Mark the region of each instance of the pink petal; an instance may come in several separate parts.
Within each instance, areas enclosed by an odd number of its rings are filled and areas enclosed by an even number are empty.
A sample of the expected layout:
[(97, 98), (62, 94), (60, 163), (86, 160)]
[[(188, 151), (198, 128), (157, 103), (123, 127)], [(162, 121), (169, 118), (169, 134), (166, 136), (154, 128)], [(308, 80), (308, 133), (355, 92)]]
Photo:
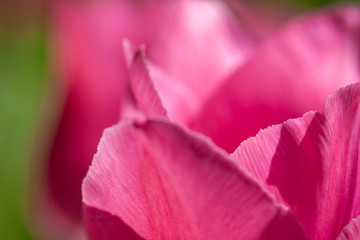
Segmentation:
[[(152, 79), (150, 78), (149, 71), (146, 65), (144, 57), (144, 51), (140, 48), (138, 49), (129, 42), (125, 42), (124, 49), (128, 59), (129, 69), (130, 88), (129, 91), (131, 91), (129, 101), (132, 101), (134, 106), (138, 108), (139, 112), (144, 114), (147, 116), (160, 116), (167, 117), (167, 113), (155, 88)], [(123, 112), (123, 117), (135, 117), (127, 111)], [(124, 105), (131, 104), (131, 102), (125, 102)]]
[(360, 10), (354, 6), (343, 6), (300, 18), (289, 25), (280, 32), (268, 38), (253, 54), (247, 63), (238, 70), (212, 97), (205, 105), (203, 109), (190, 125), (193, 129), (211, 137), (217, 144), (230, 152), (234, 150), (241, 141), (256, 134), (259, 130), (273, 124), (280, 123), (290, 118), (299, 117), (307, 111), (321, 109), (326, 96), (340, 87), (359, 80)]
[(129, 70), (129, 77), (130, 83), (128, 100), (122, 105), (122, 116), (124, 117), (141, 118), (144, 113), (147, 116), (157, 116), (168, 117), (173, 120), (184, 123), (188, 119), (200, 108), (200, 104), (198, 96), (193, 95), (192, 91), (184, 84), (180, 81), (174, 80), (161, 69), (145, 59), (144, 46), (136, 47), (128, 41), (124, 41), (124, 49), (128, 64)]
[(231, 73), (247, 58), (253, 47), (253, 43), (248, 35), (236, 19), (225, 3), (221, 1), (207, 0), (186, 0), (184, 1), (169, 1), (164, 16), (164, 20), (161, 25), (157, 36), (150, 45), (148, 51), (149, 58), (154, 64), (162, 69), (176, 81), (181, 82), (202, 102), (209, 97), (226, 78)]
[(306, 234), (312, 239), (334, 239), (349, 221), (360, 214), (360, 178), (358, 174), (360, 167), (359, 151), (360, 115), (360, 84), (355, 84), (340, 90), (327, 99), (323, 114), (312, 112), (307, 113), (301, 118), (288, 121), (280, 125), (274, 126), (260, 132), (255, 138), (251, 138), (241, 144), (239, 148), (234, 152), (233, 157), (241, 167), (259, 180), (267, 190), (273, 194), (277, 200), (289, 206), (304, 227)]
[[(152, 92), (151, 102), (156, 94), (159, 97), (163, 106), (166, 110), (169, 118), (178, 122), (187, 123), (199, 112), (203, 104), (211, 94), (217, 91), (218, 86), (240, 65), (246, 60), (253, 47), (253, 43), (248, 35), (236, 20), (232, 13), (223, 2), (210, 0), (189, 0), (185, 1), (166, 1), (161, 13), (162, 24), (159, 25), (159, 33), (147, 47), (148, 58), (142, 60), (143, 64), (142, 71), (149, 72), (149, 77), (141, 77), (142, 86), (137, 88), (136, 84), (141, 79), (133, 74), (130, 101), (123, 106), (124, 116), (139, 115), (135, 106), (141, 104), (140, 110), (147, 115), (153, 111), (146, 109), (148, 100), (143, 99), (143, 92)], [(125, 46), (127, 58), (132, 59), (131, 47)], [(140, 70), (139, 63), (132, 67), (131, 60), (128, 67)]]
[(129, 234), (136, 238), (155, 239), (305, 239), (301, 229), (293, 215), (283, 207), (274, 204), (273, 200), (248, 176), (239, 170), (230, 160), (226, 153), (219, 149), (206, 138), (163, 120), (149, 120), (141, 122), (135, 122), (123, 120), (117, 125), (105, 131), (92, 164), (83, 184), (84, 216), (89, 239), (128, 239), (122, 234)]
[(85, 217), (84, 223), (87, 228), (87, 234), (90, 240), (113, 239), (135, 240), (139, 240), (143, 239), (138, 234), (119, 218), (110, 214), (110, 213), (103, 211), (97, 209), (92, 207), (84, 206), (83, 213)]
[(356, 240), (360, 238), (360, 216), (354, 219), (346, 226), (344, 228), (338, 237), (337, 240)]
[[(147, 41), (152, 36), (157, 20), (157, 1), (134, 3), (130, 1), (122, 1), (80, 2), (67, 1), (56, 3), (54, 7), (54, 37), (58, 53), (60, 69), (60, 78), (63, 89), (66, 94), (66, 100), (60, 121), (50, 153), (48, 167), (48, 178), (50, 198), (69, 219), (80, 222), (81, 216), (81, 183), (90, 163), (104, 128), (116, 123), (119, 117), (119, 107), (121, 99), (124, 95), (124, 86), (127, 78), (125, 62), (123, 56), (122, 40), (125, 36), (136, 42)], [(145, 27), (143, 22), (148, 23)]]
[(156, 88), (158, 94), (165, 108), (170, 119), (179, 122), (183, 123), (187, 123), (201, 108), (203, 99), (200, 99), (199, 96), (190, 89), (188, 85), (182, 81), (174, 79), (173, 77), (168, 74), (162, 69), (148, 61), (147, 65), (149, 69), (151, 78)]

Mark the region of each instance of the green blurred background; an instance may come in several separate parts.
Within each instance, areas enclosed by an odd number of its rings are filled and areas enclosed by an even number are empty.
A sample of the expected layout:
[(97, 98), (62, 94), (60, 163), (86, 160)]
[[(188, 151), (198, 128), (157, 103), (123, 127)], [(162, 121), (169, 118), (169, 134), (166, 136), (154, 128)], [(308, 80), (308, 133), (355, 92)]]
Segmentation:
[(33, 239), (26, 226), (24, 214), (27, 202), (30, 162), (33, 143), (37, 121), (44, 96), (46, 83), (49, 79), (48, 68), (48, 24), (45, 3), (37, 0), (23, 1), (6, 1), (2, 0), (0, 4), (0, 128), (0, 239), (8, 240)]
[[(34, 158), (33, 149), (39, 139), (35, 138), (40, 135), (35, 131), (42, 131), (39, 122), (44, 120), (40, 118), (46, 116), (44, 105), (49, 96), (49, 87), (53, 81), (54, 75), (50, 70), (51, 34), (51, 18), (50, 3), (42, 0), (1, 0), (0, 7), (0, 138), (0, 239), (18, 240), (25, 239), (33, 239), (26, 224), (26, 208), (32, 189), (29, 184), (32, 175), (30, 169), (34, 169), (34, 164), (38, 164)], [(324, 5), (336, 1), (330, 0), (272, 0), (270, 4), (277, 4), (283, 6), (290, 4), (299, 11)], [(262, 0), (268, 5), (269, 1)]]

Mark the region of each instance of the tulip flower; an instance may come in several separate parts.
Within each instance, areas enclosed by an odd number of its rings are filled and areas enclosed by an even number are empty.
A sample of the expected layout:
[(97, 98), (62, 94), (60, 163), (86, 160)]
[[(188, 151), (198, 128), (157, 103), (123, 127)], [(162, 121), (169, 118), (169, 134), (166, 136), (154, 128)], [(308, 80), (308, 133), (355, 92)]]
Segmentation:
[[(51, 211), (55, 212), (50, 217), (52, 222), (57, 218), (64, 218), (65, 232), (81, 223), (81, 183), (90, 164), (103, 130), (116, 123), (129, 106), (127, 99), (128, 95), (128, 73), (126, 68), (122, 41), (126, 38), (137, 44), (146, 43), (152, 47), (154, 59), (159, 65), (167, 63), (163, 61), (170, 58), (176, 60), (168, 63), (167, 67), (176, 77), (188, 79), (190, 83), (196, 78), (208, 78), (215, 86), (222, 75), (227, 75), (246, 59), (252, 48), (252, 42), (225, 4), (217, 1), (108, 1), (84, 3), (72, 2), (58, 2), (54, 8), (56, 35), (55, 42), (59, 59), (60, 86), (65, 93), (65, 103), (57, 131), (52, 145), (47, 167), (48, 199)], [(194, 60), (186, 62), (184, 58), (176, 59), (180, 49)], [(204, 98), (209, 94), (207, 89), (200, 97)], [(202, 71), (208, 68), (214, 69), (214, 72)], [(179, 66), (188, 70), (182, 71), (175, 66)], [(61, 224), (56, 224), (56, 232)]]
[(144, 120), (122, 120), (116, 125), (105, 130), (92, 164), (83, 184), (84, 221), (89, 239), (336, 239), (358, 239), (360, 235), (359, 155), (360, 109), (360, 83), (339, 90), (327, 99), (323, 113), (311, 111), (296, 119), (292, 119), (261, 131), (256, 136), (244, 141), (231, 156), (218, 147), (208, 138), (164, 118), (151, 117)]
[[(91, 161), (103, 129), (116, 123), (119, 117), (119, 107), (127, 76), (123, 56), (122, 39), (126, 37), (137, 43), (146, 42), (151, 38), (157, 26), (158, 16), (157, 12), (158, 2), (154, 1), (138, 4), (134, 2), (124, 1), (89, 2), (85, 3), (65, 1), (55, 3), (53, 10), (54, 20), (55, 45), (57, 52), (57, 62), (59, 69), (59, 85), (65, 96), (65, 100), (61, 117), (52, 145), (47, 165), (47, 201), (50, 206), (47, 212), (54, 212), (45, 223), (53, 222), (55, 226), (54, 232), (58, 231), (65, 235), (81, 222), (81, 183)], [(57, 219), (61, 219), (62, 224), (56, 223)]]
[[(360, 13), (356, 6), (339, 6), (297, 18), (281, 29), (265, 36), (260, 42), (253, 38), (223, 2), (190, 0), (186, 1), (113, 1), (84, 3), (59, 3), (55, 10), (61, 70), (65, 81), (61, 83), (67, 95), (61, 119), (51, 150), (48, 166), (48, 180), (49, 198), (60, 212), (69, 220), (71, 226), (81, 222), (81, 181), (85, 175), (103, 130), (124, 118), (143, 120), (121, 121), (118, 132), (129, 132), (128, 138), (139, 142), (135, 128), (150, 125), (157, 131), (165, 130), (163, 140), (182, 145), (173, 139), (181, 132), (187, 147), (176, 149), (172, 145), (157, 146), (158, 150), (169, 148), (169, 152), (159, 157), (165, 158), (170, 154), (182, 156), (180, 151), (192, 152), (192, 144), (199, 145), (201, 155), (206, 148), (220, 169), (214, 169), (214, 176), (239, 179), (234, 185), (234, 189), (246, 189), (254, 195), (245, 196), (240, 202), (253, 197), (259, 199), (248, 206), (261, 208), (264, 214), (263, 222), (254, 217), (245, 228), (251, 227), (258, 223), (263, 226), (243, 237), (261, 236), (265, 232), (279, 234), (276, 229), (284, 222), (288, 223), (289, 231), (284, 231), (284, 237), (293, 232), (301, 236), (309, 235), (308, 231), (299, 220), (296, 210), (278, 205), (271, 193), (243, 170), (239, 172), (229, 156), (242, 141), (255, 134), (261, 129), (301, 115), (310, 110), (320, 110), (327, 95), (341, 87), (359, 80), (359, 39)], [(86, 226), (99, 224), (90, 217), (109, 219), (112, 226), (103, 233), (96, 226), (87, 228), (91, 239), (100, 239), (104, 236), (134, 236), (148, 238), (160, 238), (162, 230), (170, 231), (166, 238), (176, 238), (183, 229), (189, 238), (234, 234), (232, 224), (217, 233), (215, 227), (222, 226), (220, 220), (212, 225), (199, 226), (197, 222), (206, 220), (197, 216), (206, 210), (194, 211), (203, 203), (191, 197), (193, 191), (199, 191), (200, 197), (211, 203), (215, 198), (206, 199), (207, 192), (214, 179), (203, 180), (201, 189), (183, 189), (178, 191), (185, 194), (183, 200), (177, 199), (176, 192), (169, 193), (169, 197), (177, 202), (162, 206), (166, 199), (159, 196), (159, 215), (150, 215), (150, 210), (143, 206), (144, 195), (128, 208), (138, 208), (149, 213), (137, 217), (148, 217), (155, 221), (153, 227), (145, 225), (141, 231), (132, 225), (135, 220), (121, 215), (127, 208), (109, 210), (88, 202), (98, 198), (84, 194)], [(224, 214), (228, 219), (237, 221), (231, 209), (244, 210), (229, 202), (238, 198), (228, 194), (224, 184), (217, 187), (225, 189), (220, 194), (225, 196), (212, 214)], [(176, 210), (181, 219), (169, 225), (159, 222), (160, 217), (176, 214), (171, 212), (174, 206), (182, 208), (187, 195), (195, 206), (184, 209), (187, 213)], [(155, 196), (161, 193), (159, 183), (149, 174), (148, 194)], [(118, 167), (114, 162), (114, 179), (106, 178), (106, 182), (117, 181), (117, 173), (141, 166)], [(129, 186), (134, 188), (134, 198), (143, 191), (140, 180), (135, 177)], [(140, 158), (139, 164), (147, 164), (148, 170), (156, 176), (160, 170)], [(107, 197), (100, 200), (117, 207), (123, 204)], [(138, 154), (135, 147), (129, 145), (129, 149), (134, 155), (132, 159)], [(197, 133), (202, 133), (212, 139), (218, 147)], [(102, 185), (99, 180), (99, 188), (115, 188), (111, 185)], [(214, 232), (204, 233), (206, 227), (214, 228)], [(145, 48), (134, 47), (140, 43), (145, 43)], [(125, 42), (125, 52), (122, 45), (125, 38), (130, 40)], [(251, 211), (248, 219), (258, 213)], [(144, 138), (150, 137), (145, 130)], [(183, 176), (175, 181), (183, 181)], [(222, 209), (225, 203), (227, 210)], [(110, 164), (109, 159), (103, 159)]]
[[(153, 64), (151, 50), (147, 60), (143, 54), (133, 53), (134, 57), (130, 69), (130, 79), (132, 83), (134, 99), (142, 110), (142, 105), (149, 104), (149, 99), (143, 97), (146, 92), (152, 91), (154, 96), (166, 111), (166, 115), (171, 119), (184, 123), (193, 129), (211, 137), (216, 144), (231, 152), (245, 139), (256, 134), (258, 130), (273, 124), (280, 123), (290, 118), (298, 117), (309, 110), (320, 110), (326, 96), (340, 87), (358, 81), (359, 72), (360, 24), (360, 12), (357, 7), (349, 6), (343, 6), (330, 9), (321, 13), (307, 16), (297, 19), (280, 31), (264, 40), (250, 55), (248, 59), (232, 74), (218, 81), (218, 85), (212, 85), (212, 81), (207, 78), (198, 78), (196, 82), (200, 89), (194, 89), (193, 85), (184, 80), (171, 73), (166, 66), (159, 69)], [(205, 98), (201, 97), (203, 91), (211, 92)], [(167, 62), (178, 61), (171, 58), (163, 61)], [(143, 83), (150, 80), (151, 84)]]
[[(194, 115), (186, 106), (187, 92), (178, 87), (172, 89), (165, 81), (175, 81), (165, 67), (159, 68), (150, 60), (145, 58), (143, 50), (125, 44), (129, 68), (130, 86), (136, 113), (129, 116), (138, 120), (123, 120), (117, 125), (105, 131), (83, 186), (84, 219), (89, 239), (123, 238), (128, 239), (333, 239), (358, 238), (359, 216), (357, 189), (358, 149), (358, 131), (357, 114), (360, 92), (360, 85), (354, 85), (340, 90), (328, 99), (323, 113), (309, 111), (302, 118), (290, 120), (262, 131), (255, 137), (243, 142), (233, 154), (229, 155), (205, 137), (188, 129), (184, 124), (193, 127), (187, 120), (197, 115), (202, 128), (212, 123), (221, 134), (229, 128), (238, 140), (245, 137), (248, 129), (254, 127), (250, 123), (239, 125), (242, 121), (240, 115), (260, 122), (253, 122), (257, 127), (265, 121), (272, 123), (299, 113), (307, 108), (321, 109), (319, 105), (323, 103), (328, 92), (342, 85), (359, 80), (357, 55), (352, 55), (358, 48), (359, 10), (351, 6), (329, 10), (321, 14), (296, 21), (272, 38), (266, 40), (223, 86), (215, 94), (215, 98), (204, 104), (200, 102), (200, 113)], [(220, 106), (227, 111), (241, 109), (233, 112), (236, 122), (232, 122), (231, 113), (224, 116), (215, 106)], [(314, 61), (323, 61), (324, 65), (314, 69)], [(234, 139), (224, 138), (219, 145), (226, 144)], [(177, 119), (176, 110), (185, 115), (183, 119)], [(185, 85), (185, 90), (191, 89), (186, 82), (177, 81)], [(249, 99), (255, 100), (255, 107), (250, 104)], [(282, 93), (285, 86), (290, 93)], [(344, 46), (352, 51), (342, 51)], [(214, 135), (208, 134), (214, 140)]]

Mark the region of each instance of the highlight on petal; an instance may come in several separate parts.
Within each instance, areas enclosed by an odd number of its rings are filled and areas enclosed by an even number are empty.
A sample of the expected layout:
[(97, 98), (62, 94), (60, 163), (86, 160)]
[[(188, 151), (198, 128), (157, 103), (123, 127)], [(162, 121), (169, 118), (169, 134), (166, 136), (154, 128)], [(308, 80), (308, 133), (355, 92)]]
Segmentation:
[[(144, 71), (149, 72), (149, 76), (141, 80), (147, 91), (156, 93), (159, 97), (170, 119), (187, 124), (200, 110), (202, 105), (212, 93), (216, 92), (218, 87), (235, 69), (246, 60), (253, 47), (253, 43), (248, 35), (236, 20), (232, 13), (223, 2), (210, 0), (191, 0), (189, 1), (165, 1), (163, 10), (161, 14), (162, 22), (159, 26), (159, 33), (146, 48), (147, 58), (141, 60)], [(143, 86), (141, 92), (135, 84), (140, 79), (130, 79), (133, 83), (130, 90), (129, 103), (124, 104), (124, 115), (133, 114), (137, 115), (135, 105), (142, 104), (141, 110), (147, 115), (152, 111), (143, 109), (148, 105), (140, 93), (146, 90)], [(126, 59), (133, 58), (134, 52), (133, 46), (127, 42), (125, 48)], [(128, 68), (140, 68), (140, 59), (132, 65), (128, 62)], [(201, 14), (201, 18), (197, 17)]]
[(350, 221), (350, 223), (346, 226), (344, 228), (338, 237), (337, 240), (355, 240), (360, 238), (360, 216)]
[(251, 38), (224, 2), (211, 0), (191, 0), (189, 1), (169, 1), (164, 16), (164, 20), (159, 29), (159, 33), (150, 45), (148, 49), (148, 57), (150, 61), (161, 69), (175, 80), (180, 82), (188, 88), (201, 102), (208, 98), (234, 70), (246, 60), (251, 52), (254, 44)]
[(311, 239), (335, 239), (346, 224), (353, 218), (360, 214), (360, 178), (358, 173), (360, 169), (360, 158), (359, 154), (360, 142), (360, 83), (341, 89), (327, 99), (323, 114), (315, 112), (308, 112), (301, 118), (287, 121), (282, 124), (271, 127), (259, 132), (257, 136), (249, 139), (242, 143), (232, 156), (239, 166), (257, 179), (267, 190), (273, 194), (278, 201), (288, 206), (294, 213), (296, 217), (302, 224), (307, 235)]
[(291, 212), (274, 202), (252, 178), (238, 169), (226, 153), (202, 136), (163, 120), (132, 121), (123, 120), (117, 125), (105, 131), (98, 147), (98, 151), (83, 183), (84, 219), (89, 239), (129, 239), (125, 236), (148, 239), (305, 239), (304, 233)]
[(301, 17), (296, 20), (279, 32), (267, 38), (253, 53), (245, 64), (238, 69), (206, 103), (204, 107), (189, 125), (194, 130), (199, 131), (212, 138), (216, 144), (231, 152), (244, 140), (254, 135), (261, 129), (274, 124), (278, 124), (290, 118), (300, 117), (309, 110), (320, 110), (327, 96), (340, 87), (359, 81), (360, 37), (360, 9), (356, 6), (346, 5), (332, 8), (322, 12)]

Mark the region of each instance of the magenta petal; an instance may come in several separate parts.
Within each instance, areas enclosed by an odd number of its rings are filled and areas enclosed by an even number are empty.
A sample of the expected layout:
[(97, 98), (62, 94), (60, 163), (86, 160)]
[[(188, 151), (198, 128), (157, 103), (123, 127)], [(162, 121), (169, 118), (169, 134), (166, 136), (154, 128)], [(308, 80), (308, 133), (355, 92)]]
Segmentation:
[(161, 99), (164, 106), (170, 119), (179, 122), (183, 123), (187, 123), (201, 108), (202, 103), (203, 99), (200, 99), (199, 96), (190, 89), (188, 85), (182, 81), (175, 79), (168, 74), (162, 69), (148, 61), (147, 64), (149, 68), (151, 78), (156, 88), (158, 94)]
[(107, 212), (99, 210), (95, 208), (84, 206), (83, 213), (86, 217), (84, 220), (84, 224), (87, 230), (87, 234), (90, 240), (112, 239), (116, 236), (118, 237), (115, 239), (133, 240), (139, 240), (143, 239), (118, 217), (114, 216)]
[[(145, 62), (144, 53), (144, 49), (137, 49), (133, 46), (129, 45), (132, 43), (126, 43), (124, 47), (125, 47), (125, 53), (129, 66), (129, 71), (130, 87), (129, 91), (131, 91), (130, 96), (129, 102), (124, 104), (131, 104), (132, 100), (133, 104), (139, 111), (147, 116), (158, 116), (167, 117), (167, 113), (156, 90), (152, 80), (149, 74), (149, 70)], [(123, 117), (134, 117), (127, 112), (123, 112)], [(126, 106), (124, 106), (124, 107), (126, 111)]]
[[(157, 1), (149, 1), (135, 4), (131, 1), (57, 1), (54, 6), (54, 25), (52, 29), (55, 34), (54, 38), (59, 55), (58, 56), (60, 84), (66, 95), (66, 101), (55, 137), (51, 149), (48, 165), (48, 185), (50, 198), (66, 217), (74, 221), (81, 221), (81, 183), (91, 162), (92, 156), (96, 151), (96, 147), (104, 128), (115, 124), (119, 117), (119, 106), (124, 94), (124, 86), (127, 79), (127, 72), (123, 55), (122, 40), (125, 36), (136, 42), (148, 41), (152, 35), (157, 21)], [(148, 23), (145, 27), (143, 22)]]
[(290, 118), (300, 117), (309, 110), (320, 110), (327, 95), (335, 91), (340, 87), (359, 81), (360, 37), (360, 10), (354, 6), (343, 6), (300, 18), (279, 32), (265, 40), (254, 52), (249, 59), (219, 90), (205, 105), (203, 109), (190, 125), (194, 130), (199, 131), (210, 137), (220, 146), (231, 152), (237, 147), (240, 142), (255, 134), (261, 129), (271, 125), (280, 123)]
[(350, 223), (346, 226), (345, 226), (340, 234), (337, 239), (338, 240), (355, 240), (360, 239), (360, 216), (350, 221)]
[[(244, 62), (253, 48), (253, 43), (248, 35), (236, 20), (231, 10), (222, 1), (204, 0), (187, 0), (185, 1), (165, 1), (163, 7), (160, 12), (162, 21), (159, 25), (158, 33), (155, 37), (147, 46), (147, 60), (137, 61), (133, 65), (128, 61), (130, 69), (136, 68), (137, 74), (132, 73), (135, 79), (132, 79), (132, 94), (128, 103), (124, 104), (124, 116), (139, 115), (135, 110), (137, 106), (146, 115), (158, 115), (159, 111), (149, 110), (159, 103), (154, 99), (159, 97), (170, 119), (187, 124), (200, 110), (203, 104), (218, 88), (236, 68)], [(127, 59), (132, 59), (131, 49), (125, 45)], [(139, 76), (139, 71), (145, 71), (147, 76)], [(141, 78), (141, 86), (136, 85)], [(142, 97), (145, 91), (147, 97)]]
[(283, 124), (274, 126), (260, 132), (257, 136), (242, 143), (238, 149), (234, 152), (233, 157), (241, 167), (257, 178), (278, 200), (289, 206), (304, 227), (306, 234), (312, 239), (334, 239), (349, 221), (360, 214), (360, 178), (358, 174), (360, 167), (359, 151), (360, 127), (360, 84), (355, 84), (340, 90), (327, 99), (323, 114), (312, 112), (307, 113), (301, 119), (289, 120)]
[[(126, 229), (125, 234), (135, 234), (146, 239), (280, 239), (305, 239), (304, 235), (294, 216), (283, 207), (275, 205), (272, 199), (248, 176), (242, 172), (231, 162), (226, 153), (219, 149), (206, 138), (163, 120), (149, 120), (142, 122), (135, 122), (122, 120), (118, 125), (105, 130), (92, 164), (83, 184), (83, 201), (85, 209), (84, 214), (89, 239), (125, 239), (121, 232), (117, 231), (115, 227)], [(99, 231), (93, 230), (94, 224), (105, 233), (101, 237)], [(95, 208), (99, 213), (93, 214)], [(113, 235), (105, 235), (111, 231)], [(126, 227), (132, 228), (133, 232)]]
[(191, 89), (182, 82), (174, 79), (157, 66), (145, 59), (144, 46), (136, 47), (128, 41), (124, 41), (124, 50), (128, 65), (129, 71), (130, 86), (128, 90), (129, 94), (127, 101), (123, 103), (122, 110), (122, 116), (124, 117), (141, 118), (143, 114), (147, 116), (155, 116), (168, 117), (173, 120), (184, 123), (196, 112), (200, 109), (200, 103), (198, 97), (194, 95)]
[(184, 1), (169, 1), (164, 16), (164, 20), (161, 25), (157, 36), (150, 45), (148, 51), (150, 60), (175, 79), (184, 83), (199, 99), (204, 100), (208, 98), (226, 78), (232, 72), (247, 58), (252, 49), (253, 43), (247, 33), (240, 25), (233, 13), (223, 1), (210, 0), (188, 0)]

